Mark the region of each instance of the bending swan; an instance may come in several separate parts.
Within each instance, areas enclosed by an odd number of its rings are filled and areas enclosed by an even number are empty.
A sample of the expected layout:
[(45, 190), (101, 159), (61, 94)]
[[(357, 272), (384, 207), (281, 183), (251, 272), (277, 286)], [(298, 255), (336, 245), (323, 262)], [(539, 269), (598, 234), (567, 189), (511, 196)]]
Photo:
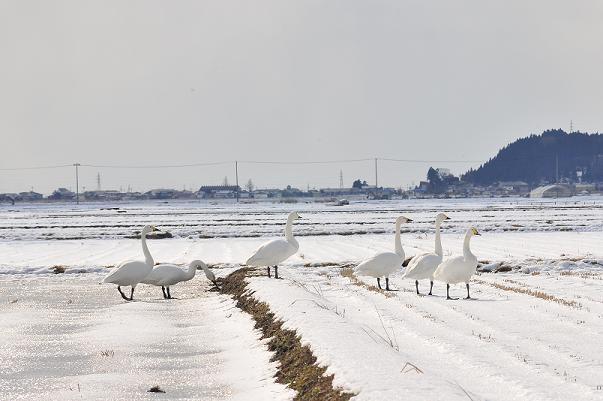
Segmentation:
[[(129, 301), (133, 301), (133, 295), (136, 285), (142, 281), (151, 271), (154, 265), (154, 261), (150, 253), (146, 243), (146, 235), (151, 232), (159, 230), (156, 227), (147, 225), (142, 228), (141, 235), (141, 240), (143, 252), (145, 257), (145, 261), (129, 261), (123, 262), (117, 266), (117, 268), (105, 278), (103, 282), (117, 284), (117, 288), (122, 298)], [(129, 298), (121, 291), (121, 286), (131, 286), (131, 293)]]
[(387, 252), (379, 253), (369, 259), (363, 261), (355, 268), (354, 272), (356, 275), (373, 277), (377, 279), (378, 287), (382, 289), (380, 281), (381, 277), (385, 276), (386, 286), (385, 290), (389, 291), (389, 275), (400, 269), (405, 258), (405, 254), (400, 239), (400, 227), (402, 223), (412, 222), (412, 220), (400, 215), (396, 220), (395, 225), (395, 252)]
[(246, 265), (260, 267), (266, 266), (267, 268), (268, 277), (270, 277), (270, 266), (274, 266), (275, 274), (275, 278), (278, 279), (278, 265), (287, 259), (298, 251), (299, 247), (297, 240), (293, 237), (292, 230), (293, 221), (301, 219), (297, 212), (291, 212), (288, 217), (285, 229), (285, 239), (275, 239), (264, 244), (257, 249), (254, 253), (245, 263)]
[(416, 294), (420, 294), (419, 289), (419, 284), (418, 280), (426, 279), (430, 279), (430, 289), (428, 295), (432, 295), (433, 281), (433, 274), (443, 260), (443, 253), (440, 232), (440, 226), (443, 221), (451, 219), (443, 213), (441, 213), (436, 216), (435, 225), (435, 249), (433, 253), (426, 253), (418, 255), (412, 258), (407, 267), (404, 278), (415, 279)]
[(205, 263), (199, 260), (190, 262), (188, 270), (184, 270), (179, 266), (171, 264), (159, 264), (152, 270), (142, 282), (142, 283), (157, 286), (161, 286), (164, 299), (172, 299), (170, 291), (170, 287), (178, 283), (190, 280), (194, 277), (197, 269), (198, 268), (205, 270), (207, 267)]
[(467, 232), (465, 236), (463, 248), (463, 256), (454, 257), (447, 260), (440, 264), (434, 273), (434, 279), (447, 283), (447, 300), (459, 298), (451, 298), (449, 292), (450, 284), (465, 282), (467, 290), (467, 297), (464, 299), (471, 299), (469, 292), (469, 282), (472, 276), (475, 274), (477, 265), (477, 257), (470, 251), (470, 240), (473, 235), (477, 236), (482, 235), (476, 230), (478, 229), (472, 227)]

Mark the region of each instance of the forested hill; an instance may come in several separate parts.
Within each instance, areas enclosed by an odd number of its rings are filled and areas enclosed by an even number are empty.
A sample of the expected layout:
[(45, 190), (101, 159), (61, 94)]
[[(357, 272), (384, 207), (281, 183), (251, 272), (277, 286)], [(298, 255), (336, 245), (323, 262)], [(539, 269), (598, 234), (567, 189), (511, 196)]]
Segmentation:
[(603, 134), (573, 133), (569, 134), (561, 130), (549, 130), (539, 135), (533, 135), (519, 139), (501, 149), (496, 156), (475, 170), (471, 169), (462, 176), (462, 180), (481, 185), (489, 185), (499, 181), (524, 181), (532, 185), (555, 181), (556, 167), (556, 158), (558, 162), (559, 179), (568, 178), (574, 181), (578, 170), (583, 172), (582, 181), (603, 181)]

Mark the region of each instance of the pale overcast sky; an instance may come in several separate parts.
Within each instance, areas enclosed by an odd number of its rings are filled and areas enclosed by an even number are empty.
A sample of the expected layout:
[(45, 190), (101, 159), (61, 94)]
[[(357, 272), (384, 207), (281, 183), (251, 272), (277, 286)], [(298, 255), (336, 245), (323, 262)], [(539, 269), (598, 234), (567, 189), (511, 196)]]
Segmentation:
[[(570, 119), (580, 131), (603, 131), (603, 2), (555, 0), (453, 1), (322, 0), (108, 1), (0, 0), (0, 168), (74, 163), (136, 165), (209, 162), (227, 160), (316, 160), (385, 157), (389, 158), (485, 160), (510, 141), (549, 128), (569, 128)], [(225, 175), (234, 182), (234, 169), (231, 165), (177, 169), (133, 170), (82, 168), (81, 185), (92, 190), (100, 171), (104, 188), (194, 187), (221, 182)], [(252, 179), (261, 187), (292, 185), (300, 187), (338, 186), (342, 168), (346, 187), (357, 177), (374, 182), (373, 162), (302, 166), (241, 165), (240, 182)], [(59, 186), (74, 187), (72, 168), (34, 171), (0, 171), (0, 192), (34, 189), (46, 193)], [(424, 178), (428, 164), (380, 163), (380, 185), (405, 186)], [(474, 164), (431, 163), (460, 173)]]

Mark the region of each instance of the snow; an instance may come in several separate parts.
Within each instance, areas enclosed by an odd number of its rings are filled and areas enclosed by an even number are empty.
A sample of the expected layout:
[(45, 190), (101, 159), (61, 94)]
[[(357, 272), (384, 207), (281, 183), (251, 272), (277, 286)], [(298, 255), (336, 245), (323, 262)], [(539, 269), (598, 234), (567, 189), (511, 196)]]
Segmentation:
[[(149, 222), (172, 233), (174, 238), (148, 241), (151, 254), (158, 263), (187, 264), (196, 258), (207, 262), (219, 277), (237, 269), (267, 239), (281, 236), (288, 211), (297, 210), (304, 218), (292, 226), (301, 250), (280, 266), (281, 280), (254, 277), (248, 279), (253, 296), (267, 303), (288, 328), (295, 329), (334, 378), (334, 384), (357, 395), (354, 400), (590, 400), (603, 399), (603, 348), (599, 345), (603, 330), (603, 204), (598, 196), (562, 200), (492, 199), (355, 202), (343, 207), (306, 203), (213, 204), (192, 202), (118, 204), (122, 214), (101, 204), (71, 205), (39, 205), (0, 207), (0, 399), (124, 399), (148, 399), (150, 386), (159, 385), (167, 391), (152, 398), (271, 400), (290, 400), (294, 393), (273, 380), (277, 368), (248, 315), (241, 313), (229, 298), (207, 290), (212, 286), (202, 275), (171, 289), (177, 300), (163, 301), (160, 289), (140, 284), (135, 294), (136, 302), (125, 304), (113, 286), (99, 284), (114, 264), (142, 256), (139, 240), (127, 238)], [(376, 280), (368, 277), (350, 278), (341, 267), (354, 265), (378, 252), (394, 251), (393, 221), (400, 213), (415, 220), (403, 227), (402, 244), (407, 255), (434, 251), (433, 218), (440, 210), (453, 218), (442, 225), (444, 259), (461, 254), (464, 231), (473, 225), (483, 234), (471, 240), (472, 251), (484, 265), (471, 284), (472, 301), (446, 301), (444, 285), (436, 282), (433, 297), (415, 295), (414, 281), (402, 279), (402, 270), (391, 277), (389, 293), (375, 291)], [(452, 296), (465, 296), (463, 285), (452, 286)], [(499, 267), (512, 267), (512, 272), (494, 273)], [(54, 274), (54, 266), (65, 268), (65, 274)], [(425, 281), (419, 285), (424, 293), (429, 284)]]
[[(445, 288), (437, 282), (434, 288), (435, 297), (418, 296), (412, 292), (412, 281), (403, 281), (399, 276), (392, 281), (402, 290), (385, 295), (353, 284), (335, 269), (293, 267), (282, 270), (283, 282), (263, 278), (253, 278), (250, 285), (255, 297), (268, 303), (287, 327), (296, 329), (322, 363), (329, 366), (328, 373), (335, 374), (335, 384), (349, 391), (358, 392), (357, 400), (468, 400), (465, 390), (473, 400), (584, 400), (603, 399), (603, 393), (595, 389), (603, 380), (603, 352), (599, 340), (603, 331), (603, 300), (600, 281), (580, 279), (589, 290), (583, 295), (570, 286), (578, 279), (571, 277), (572, 283), (564, 282), (565, 277), (547, 278), (547, 293), (579, 301), (581, 306), (576, 308), (524, 294), (501, 290), (482, 284), (472, 284), (473, 301), (445, 301)], [(543, 280), (537, 276), (524, 276), (535, 283), (529, 286), (534, 289)], [(506, 276), (481, 275), (491, 282)], [(452, 291), (464, 294), (462, 286), (455, 286)], [(419, 373), (406, 363), (412, 363), (424, 373)], [(373, 279), (362, 280), (374, 286)]]
[(173, 287), (173, 293), (179, 300), (163, 301), (160, 290), (149, 286), (139, 286), (135, 295), (137, 302), (123, 303), (113, 285), (100, 285), (98, 274), (42, 277), (38, 276), (0, 281), (0, 330), (2, 340), (0, 347), (0, 398), (10, 400), (24, 399), (85, 400), (129, 399), (136, 400), (150, 399), (149, 389), (157, 384), (167, 393), (153, 396), (160, 399), (263, 400), (291, 400), (293, 392), (274, 382), (275, 364), (270, 362), (270, 355), (255, 331), (250, 317), (240, 312), (229, 298), (208, 292), (205, 286), (192, 282)]

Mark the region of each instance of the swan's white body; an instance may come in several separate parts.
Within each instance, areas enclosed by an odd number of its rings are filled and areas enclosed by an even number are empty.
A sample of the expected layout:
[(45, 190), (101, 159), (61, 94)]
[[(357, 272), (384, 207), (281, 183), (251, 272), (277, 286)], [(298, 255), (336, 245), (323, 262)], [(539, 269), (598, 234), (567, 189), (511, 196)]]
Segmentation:
[(466, 283), (468, 293), (467, 298), (470, 298), (469, 293), (469, 282), (472, 276), (475, 274), (478, 262), (476, 256), (470, 251), (470, 238), (475, 235), (480, 235), (475, 228), (470, 228), (465, 235), (463, 249), (463, 256), (459, 256), (448, 259), (440, 264), (434, 273), (434, 279), (447, 283), (447, 298), (450, 299), (449, 292), (448, 294), (450, 284), (462, 283)]
[[(405, 258), (405, 254), (401, 244), (400, 233), (400, 227), (402, 223), (411, 221), (413, 221), (403, 216), (397, 218), (395, 225), (395, 252), (385, 252), (379, 253), (370, 258), (363, 261), (355, 267), (354, 274), (361, 276), (367, 276), (377, 278), (379, 287), (380, 287), (379, 279), (385, 276), (388, 282), (388, 276), (396, 272), (401, 268)], [(386, 289), (389, 289), (388, 284)]]
[(400, 269), (404, 260), (404, 253), (400, 254), (392, 252), (382, 252), (384, 253), (379, 253), (370, 258), (363, 261), (356, 267), (354, 271), (356, 275), (373, 277), (376, 278), (386, 277), (394, 273), (399, 269)]
[(188, 269), (184, 270), (180, 266), (172, 264), (160, 264), (154, 267), (153, 269), (142, 282), (142, 283), (151, 285), (169, 287), (182, 282), (191, 280), (195, 275), (197, 268), (208, 268), (202, 261), (196, 260), (189, 264)]
[(265, 267), (276, 266), (286, 260), (293, 255), (299, 250), (299, 244), (292, 234), (292, 227), (293, 221), (302, 218), (295, 212), (291, 212), (288, 217), (285, 229), (285, 238), (272, 240), (260, 246), (254, 253), (245, 263), (246, 265), (258, 267)]
[[(440, 231), (440, 226), (443, 221), (449, 219), (445, 214), (441, 213), (436, 216), (435, 225), (435, 248), (433, 253), (425, 253), (417, 255), (411, 259), (406, 269), (404, 277), (410, 279), (419, 280), (428, 279), (433, 283), (433, 274), (443, 260), (443, 254)], [(416, 284), (418, 294), (418, 281)]]
[(129, 300), (132, 300), (133, 292), (136, 286), (145, 279), (148, 274), (152, 271), (154, 265), (154, 261), (149, 251), (146, 241), (146, 235), (153, 231), (158, 231), (154, 226), (144, 226), (141, 232), (141, 240), (143, 252), (145, 257), (145, 261), (125, 261), (116, 266), (115, 270), (106, 277), (103, 282), (117, 284), (118, 286), (118, 290), (124, 299), (128, 299), (122, 294), (120, 287), (123, 286), (131, 286), (132, 290), (131, 295)]

